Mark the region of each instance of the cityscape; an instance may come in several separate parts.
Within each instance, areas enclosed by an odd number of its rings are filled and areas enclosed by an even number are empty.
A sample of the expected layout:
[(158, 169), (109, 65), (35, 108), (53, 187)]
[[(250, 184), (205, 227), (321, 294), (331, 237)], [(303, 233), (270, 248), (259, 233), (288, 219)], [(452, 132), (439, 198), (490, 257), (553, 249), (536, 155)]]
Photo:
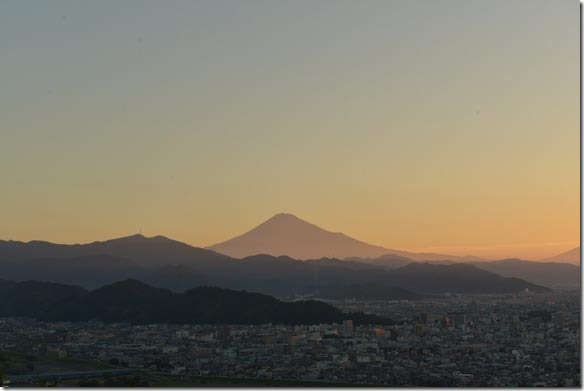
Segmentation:
[[(99, 322), (43, 322), (19, 318), (0, 319), (0, 352), (19, 352), (33, 357), (46, 356), (62, 359), (75, 359), (108, 364), (113, 368), (134, 370), (140, 374), (142, 385), (147, 385), (152, 373), (166, 373), (177, 381), (203, 376), (213, 377), (218, 385), (221, 377), (252, 380), (295, 380), (299, 386), (306, 382), (386, 386), (495, 387), (580, 387), (580, 297), (578, 292), (537, 295), (528, 292), (514, 295), (452, 296), (412, 302), (405, 301), (383, 302), (337, 302), (339, 308), (356, 309), (392, 317), (396, 324), (389, 326), (355, 326), (349, 318), (341, 324), (295, 325), (268, 324), (258, 325), (133, 325), (126, 323), (107, 324)], [(17, 385), (35, 386), (42, 380), (51, 382), (50, 377), (43, 380), (33, 358), (28, 365), (12, 372), (5, 380)], [(79, 386), (91, 380), (82, 377), (77, 379), (60, 379), (61, 385)], [(96, 373), (89, 384), (97, 385), (104, 382), (102, 373)], [(59, 372), (58, 364), (53, 363), (53, 372)]]

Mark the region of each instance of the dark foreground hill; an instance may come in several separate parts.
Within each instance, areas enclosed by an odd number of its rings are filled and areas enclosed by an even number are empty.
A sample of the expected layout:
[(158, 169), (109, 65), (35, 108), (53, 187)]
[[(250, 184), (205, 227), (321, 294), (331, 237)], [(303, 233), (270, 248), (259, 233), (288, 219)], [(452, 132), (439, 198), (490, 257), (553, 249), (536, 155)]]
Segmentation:
[(4, 288), (0, 297), (0, 316), (27, 316), (49, 321), (82, 321), (97, 320), (105, 322), (128, 322), (137, 324), (166, 323), (216, 324), (220, 323), (241, 324), (262, 324), (267, 323), (300, 324), (340, 323), (345, 319), (352, 319), (358, 324), (391, 324), (390, 320), (373, 315), (358, 313), (344, 313), (331, 305), (318, 301), (283, 302), (263, 294), (209, 287), (194, 288), (183, 293), (174, 293), (166, 289), (155, 288), (136, 280), (129, 279), (88, 292), (79, 287), (31, 281), (13, 284)]
[(64, 300), (76, 297), (80, 297), (86, 293), (84, 289), (77, 286), (68, 285), (35, 281), (26, 281), (18, 283), (3, 280), (0, 286), (0, 316), (27, 317), (38, 317), (44, 314), (47, 309), (51, 308)]

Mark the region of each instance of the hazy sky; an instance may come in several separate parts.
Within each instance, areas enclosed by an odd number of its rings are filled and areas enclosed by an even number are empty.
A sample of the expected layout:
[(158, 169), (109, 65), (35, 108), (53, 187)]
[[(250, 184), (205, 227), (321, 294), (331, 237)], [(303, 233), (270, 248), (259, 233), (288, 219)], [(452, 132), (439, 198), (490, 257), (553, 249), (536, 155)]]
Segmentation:
[(202, 247), (237, 235), (279, 212), (289, 212), (332, 231), (339, 231), (371, 243), (404, 250), (427, 250), (495, 257), (518, 256), (532, 258), (553, 255), (579, 245), (579, 3), (575, 1), (370, 0), (160, 1), (42, 1), (4, 0), (0, 2), (0, 157), (1, 176), (0, 239), (87, 242), (142, 232), (148, 236), (161, 234)]

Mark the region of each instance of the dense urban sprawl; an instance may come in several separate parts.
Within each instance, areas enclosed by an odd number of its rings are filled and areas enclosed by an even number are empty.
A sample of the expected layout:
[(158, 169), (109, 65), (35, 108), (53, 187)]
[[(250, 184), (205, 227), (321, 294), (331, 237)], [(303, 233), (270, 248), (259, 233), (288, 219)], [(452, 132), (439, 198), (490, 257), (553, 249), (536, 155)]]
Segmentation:
[[(565, 293), (482, 296), (449, 296), (423, 299), (418, 301), (372, 302), (343, 301), (332, 303), (343, 310), (373, 313), (396, 320), (393, 326), (355, 326), (349, 318), (342, 324), (325, 324), (308, 326), (266, 325), (149, 325), (109, 324), (97, 322), (68, 323), (51, 323), (19, 318), (0, 318), (0, 352), (16, 352), (38, 356), (64, 357), (102, 362), (121, 367), (183, 375), (341, 382), (407, 386), (580, 386), (580, 295), (576, 293)], [(9, 373), (5, 375), (24, 375), (36, 372), (32, 366), (21, 373)]]

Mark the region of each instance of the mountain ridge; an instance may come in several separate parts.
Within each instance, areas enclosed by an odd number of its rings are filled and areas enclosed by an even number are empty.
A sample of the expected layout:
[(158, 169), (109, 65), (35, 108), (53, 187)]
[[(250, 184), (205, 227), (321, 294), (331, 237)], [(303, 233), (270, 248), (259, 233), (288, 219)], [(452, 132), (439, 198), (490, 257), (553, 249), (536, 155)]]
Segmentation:
[(0, 259), (13, 260), (27, 260), (39, 258), (69, 258), (96, 255), (106, 255), (124, 258), (139, 262), (143, 266), (155, 266), (170, 263), (183, 263), (201, 259), (229, 259), (228, 256), (197, 247), (159, 235), (149, 238), (139, 234), (102, 241), (96, 241), (84, 244), (59, 244), (43, 241), (33, 241), (25, 242), (0, 240)]
[(416, 253), (386, 248), (381, 246), (373, 245), (351, 237), (343, 233), (330, 231), (299, 218), (289, 213), (278, 213), (250, 230), (225, 241), (205, 247), (210, 250), (237, 258), (263, 253), (275, 256), (286, 255), (300, 260), (327, 258), (336, 258), (340, 259), (353, 257), (370, 258), (391, 254), (407, 257), (417, 261), (428, 261), (448, 259), (458, 261), (473, 261), (482, 260), (481, 258), (472, 256), (459, 256), (431, 253)]
[(555, 262), (568, 263), (578, 265), (580, 265), (581, 261), (581, 250), (579, 246), (572, 249), (554, 256), (541, 259), (540, 262)]

